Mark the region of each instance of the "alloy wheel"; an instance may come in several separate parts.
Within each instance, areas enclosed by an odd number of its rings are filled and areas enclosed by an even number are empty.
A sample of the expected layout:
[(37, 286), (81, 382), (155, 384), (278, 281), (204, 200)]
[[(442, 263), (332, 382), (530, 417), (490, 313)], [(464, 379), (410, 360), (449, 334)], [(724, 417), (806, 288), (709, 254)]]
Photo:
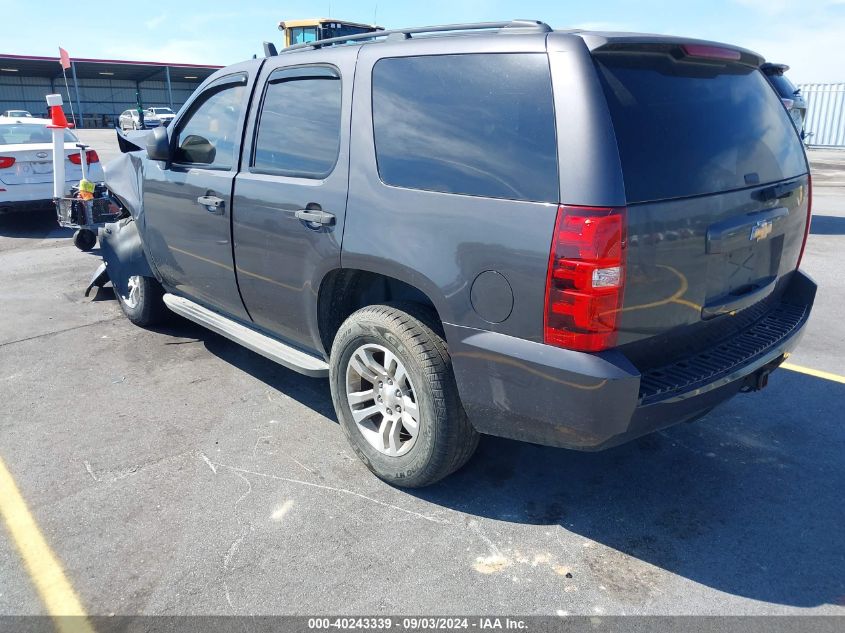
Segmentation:
[(357, 348), (350, 358), (346, 372), (346, 398), (358, 429), (370, 445), (382, 454), (393, 457), (404, 455), (414, 446), (419, 430), (419, 411), (416, 392), (404, 365), (398, 357), (384, 346), (368, 343)]

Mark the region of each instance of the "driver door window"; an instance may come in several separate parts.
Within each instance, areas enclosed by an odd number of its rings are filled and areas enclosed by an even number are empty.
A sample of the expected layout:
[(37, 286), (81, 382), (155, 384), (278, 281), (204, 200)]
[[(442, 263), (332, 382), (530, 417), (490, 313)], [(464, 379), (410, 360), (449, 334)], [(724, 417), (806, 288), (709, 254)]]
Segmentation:
[(238, 124), (241, 116), (246, 89), (246, 76), (241, 75), (224, 79), (221, 83), (207, 89), (193, 104), (185, 122), (181, 124), (177, 133), (174, 162), (223, 170), (230, 170), (235, 164), (240, 137)]

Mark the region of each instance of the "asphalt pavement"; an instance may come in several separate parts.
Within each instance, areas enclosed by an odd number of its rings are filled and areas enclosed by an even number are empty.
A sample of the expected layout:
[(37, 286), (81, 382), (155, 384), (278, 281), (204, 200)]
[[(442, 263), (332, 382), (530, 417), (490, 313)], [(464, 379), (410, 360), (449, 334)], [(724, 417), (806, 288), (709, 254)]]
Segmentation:
[[(438, 485), (419, 491), (396, 490), (373, 477), (348, 448), (333, 413), (327, 381), (305, 378), (182, 319), (149, 331), (128, 323), (108, 288), (87, 299), (82, 294), (99, 257), (78, 252), (48, 212), (26, 216), (0, 216), (0, 455), (63, 572), (88, 614), (655, 614), (845, 614), (845, 503), (845, 383), (796, 371), (778, 370), (765, 391), (737, 397), (694, 424), (678, 426), (604, 453), (580, 453), (485, 437), (470, 465)], [(839, 185), (845, 152), (825, 157), (814, 195), (815, 216), (803, 267), (821, 286), (805, 339), (789, 362), (811, 370), (845, 375), (845, 280), (839, 267), (845, 247), (845, 187)], [(0, 527), (0, 614), (45, 614), (38, 583), (9, 534)], [(116, 152), (109, 130), (80, 133), (105, 159)]]

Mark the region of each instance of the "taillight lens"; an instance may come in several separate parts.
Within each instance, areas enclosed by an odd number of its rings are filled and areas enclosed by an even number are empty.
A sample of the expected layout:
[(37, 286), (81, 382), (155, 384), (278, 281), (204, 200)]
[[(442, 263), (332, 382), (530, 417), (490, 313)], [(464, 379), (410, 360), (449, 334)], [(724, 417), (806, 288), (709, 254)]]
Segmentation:
[(6, 157), (0, 156), (0, 169), (8, 168), (13, 166), (16, 161), (16, 157)]
[(796, 269), (800, 266), (808, 239), (811, 224), (812, 204), (812, 179), (810, 175), (808, 175), (807, 194), (807, 217), (803, 240), (800, 251), (798, 261), (796, 265)]
[(569, 206), (559, 206), (552, 243), (547, 277), (544, 334), (544, 343), (581, 351), (600, 351), (614, 346), (617, 338), (617, 324), (622, 302), (625, 273), (625, 209)]
[[(89, 165), (93, 163), (99, 162), (99, 158), (95, 150), (86, 150), (86, 161)], [(68, 160), (72, 163), (76, 165), (81, 165), (81, 158), (79, 152), (68, 155)]]

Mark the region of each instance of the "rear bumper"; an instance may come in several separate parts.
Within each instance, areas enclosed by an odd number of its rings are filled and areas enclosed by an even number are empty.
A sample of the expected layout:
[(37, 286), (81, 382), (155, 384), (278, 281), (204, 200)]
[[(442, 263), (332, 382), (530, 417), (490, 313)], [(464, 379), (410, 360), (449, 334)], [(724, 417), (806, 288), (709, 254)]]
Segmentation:
[(7, 201), (0, 199), (0, 214), (10, 213), (43, 211), (51, 208), (55, 212), (55, 206), (52, 199), (39, 199)]
[[(19, 203), (32, 203), (38, 206), (45, 202), (51, 205), (53, 196), (53, 188), (52, 173), (49, 180), (45, 182), (16, 184), (7, 184), (0, 181), (0, 209), (9, 206), (15, 208), (26, 208), (27, 205)], [(103, 168), (99, 162), (88, 166), (88, 179), (98, 184), (104, 180)], [(78, 171), (73, 176), (66, 178), (66, 190), (73, 186), (77, 185), (82, 173)]]
[(444, 324), (462, 403), (472, 423), (479, 432), (547, 445), (586, 450), (604, 449), (680, 422), (694, 420), (741, 390), (759, 375), (772, 370), (799, 343), (815, 298), (816, 284), (799, 270), (792, 276), (779, 304), (743, 331), (720, 342), (705, 354), (699, 353), (683, 361), (642, 372), (619, 350), (590, 354), (571, 351), (487, 331)]
[(53, 194), (53, 186), (52, 181), (41, 183), (13, 184), (6, 184), (0, 183), (0, 188), (6, 191), (0, 191), (0, 207), (8, 204), (38, 201), (51, 201)]

